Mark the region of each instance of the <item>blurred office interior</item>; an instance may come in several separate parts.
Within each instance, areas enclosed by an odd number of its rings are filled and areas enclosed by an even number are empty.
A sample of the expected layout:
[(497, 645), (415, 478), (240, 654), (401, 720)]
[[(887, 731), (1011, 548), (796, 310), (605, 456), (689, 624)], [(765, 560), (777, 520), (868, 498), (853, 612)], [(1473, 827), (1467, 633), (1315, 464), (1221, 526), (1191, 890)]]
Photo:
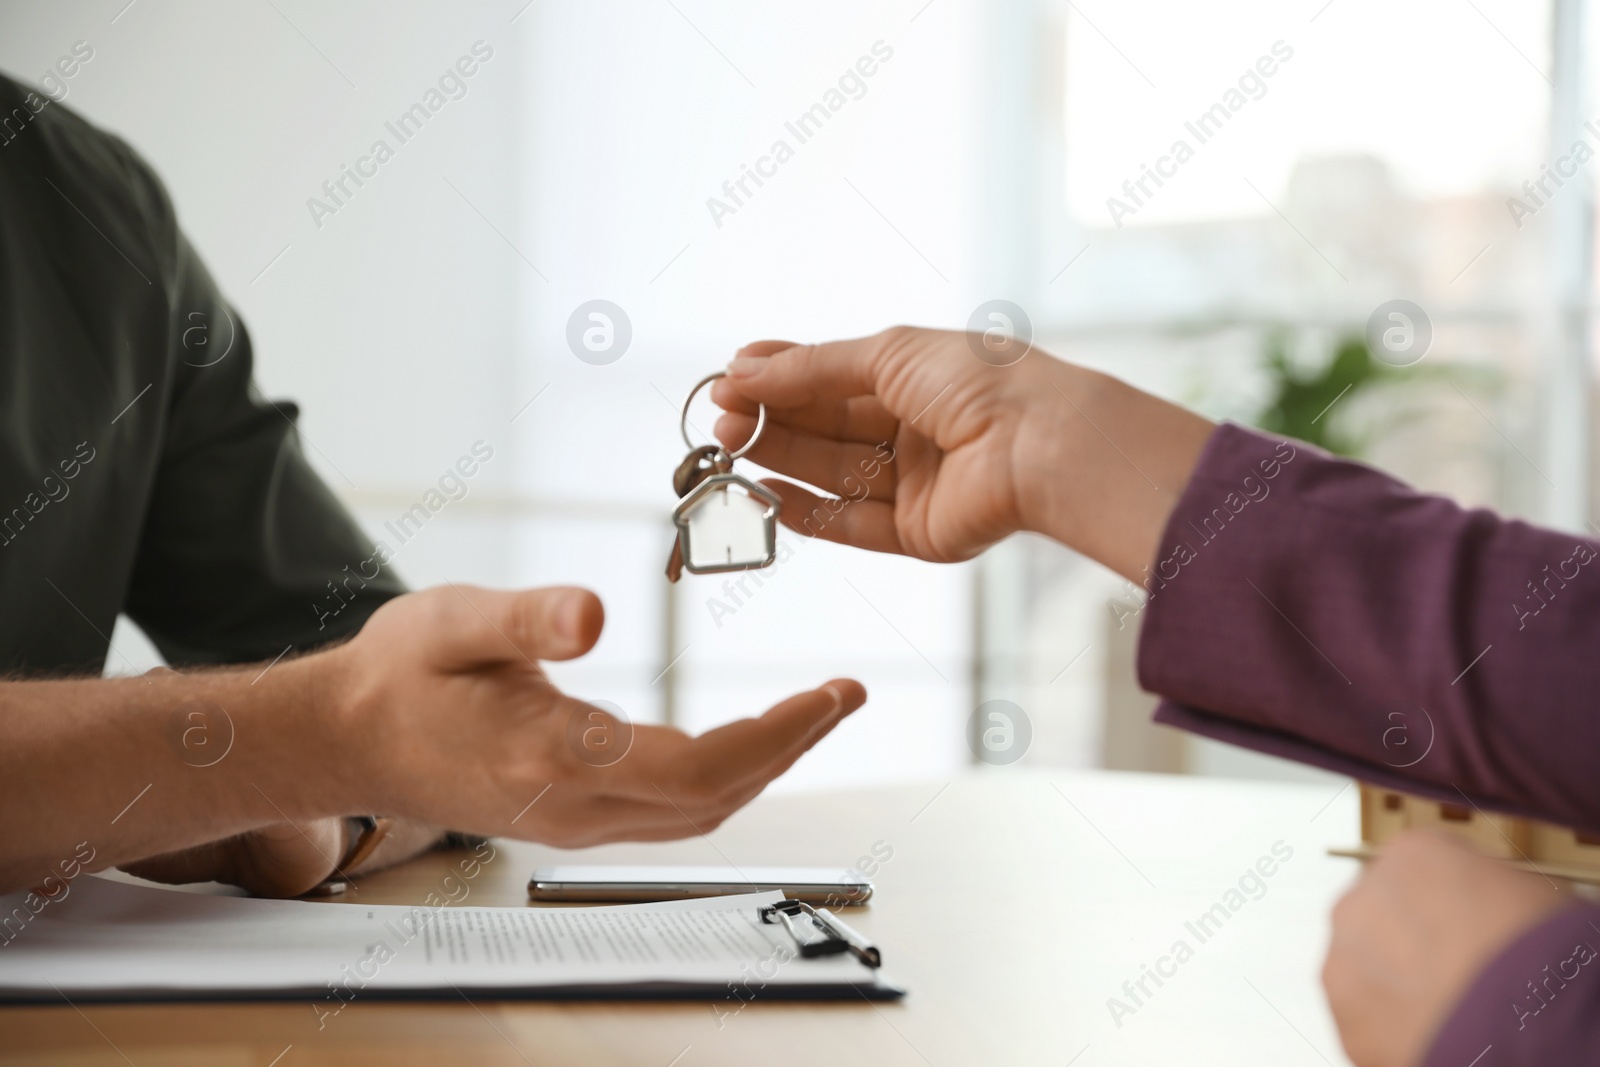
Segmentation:
[[(1600, 111), (1583, 71), (1591, 40), (1570, 3), (1182, 0), (926, 0), (741, 4), (718, 0), (550, 0), (430, 4), (110, 0), (68, 5), (25, 1), (0, 7), (0, 70), (38, 84), (82, 41), (93, 54), (51, 85), (52, 96), (130, 141), (164, 177), (183, 225), (249, 329), (263, 392), (296, 401), (309, 458), (413, 584), (586, 584), (605, 598), (609, 627), (594, 655), (550, 670), (570, 691), (697, 732), (839, 673), (862, 678), (873, 700), (777, 785), (785, 790), (941, 776), (971, 762), (964, 724), (984, 700), (1014, 701), (1033, 727), (1026, 763), (1301, 779), (1316, 773), (1154, 728), (1132, 668), (1138, 621), (1118, 580), (1062, 547), (1025, 535), (956, 567), (867, 556), (784, 533), (792, 553), (757, 580), (663, 579), (682, 396), (749, 339), (857, 336), (900, 322), (964, 329), (977, 305), (999, 296), (1024, 307), (1042, 348), (1104, 369), (1217, 417), (1301, 429), (1427, 488), (1576, 531), (1589, 517), (1591, 167), (1572, 152)], [(1399, 297), (1425, 308), (1434, 338), (1425, 359), (1405, 368), (1374, 362), (1359, 345), (1374, 308)], [(580, 360), (568, 344), (568, 319), (594, 299), (622, 308), (632, 339), (614, 362)], [(418, 521), (413, 510), (475, 444), (493, 454)], [(125, 619), (106, 670), (136, 672), (158, 660)], [(336, 198), (327, 191), (382, 139), (394, 150)], [(1348, 383), (1313, 422), (1288, 400)], [(402, 141), (390, 129), (402, 114), (438, 98)], [(820, 102), (828, 112), (801, 140), (791, 127)], [(1180, 139), (1193, 151), (1145, 180)], [(232, 324), (204, 324), (214, 345)]]

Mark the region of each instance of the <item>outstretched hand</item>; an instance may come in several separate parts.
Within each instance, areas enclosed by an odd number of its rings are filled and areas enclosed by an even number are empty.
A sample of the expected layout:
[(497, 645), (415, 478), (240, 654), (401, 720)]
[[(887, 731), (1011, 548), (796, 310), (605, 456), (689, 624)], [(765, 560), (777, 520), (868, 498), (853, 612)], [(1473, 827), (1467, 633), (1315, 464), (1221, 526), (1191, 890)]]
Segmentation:
[(675, 839), (708, 832), (755, 796), (865, 700), (865, 689), (852, 679), (836, 679), (782, 701), (757, 718), (738, 720), (693, 738), (672, 727), (627, 723), (608, 711), (564, 694), (548, 679), (539, 661), (575, 659), (593, 648), (604, 622), (600, 600), (587, 590), (559, 587), (512, 593), (452, 584), (401, 597), (381, 607), (351, 641), (327, 653), (353, 779), (365, 786), (358, 810), (409, 816), (433, 825), (574, 847), (624, 840), (647, 841)]
[(558, 588), (513, 592), (449, 585), (399, 597), (380, 608), (352, 640), (279, 669), (320, 709), (299, 740), (311, 753), (304, 776), (317, 784), (317, 799), (294, 805), (297, 815), (229, 838), (121, 865), (131, 873), (163, 882), (225, 881), (267, 896), (298, 896), (332, 874), (349, 846), (344, 815), (375, 814), (401, 817), (384, 862), (395, 862), (434, 843), (442, 826), (474, 833), (511, 836), (571, 848), (622, 840), (658, 841), (706, 834), (763, 790), (866, 699), (860, 683), (840, 678), (782, 701), (759, 717), (734, 721), (694, 738), (670, 727), (630, 723), (602, 708), (565, 695), (548, 679), (539, 661), (577, 658), (594, 646), (604, 622), (600, 601), (586, 589)]

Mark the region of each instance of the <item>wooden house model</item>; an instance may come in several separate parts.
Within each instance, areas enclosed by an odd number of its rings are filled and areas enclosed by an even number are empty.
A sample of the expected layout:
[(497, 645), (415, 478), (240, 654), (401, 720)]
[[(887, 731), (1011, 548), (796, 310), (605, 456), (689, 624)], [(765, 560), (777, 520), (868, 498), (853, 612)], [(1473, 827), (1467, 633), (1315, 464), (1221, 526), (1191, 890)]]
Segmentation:
[(1360, 798), (1362, 847), (1335, 851), (1339, 854), (1369, 859), (1387, 841), (1405, 829), (1428, 827), (1441, 829), (1467, 837), (1482, 850), (1526, 870), (1600, 886), (1600, 836), (1536, 820), (1483, 811), (1464, 801), (1461, 805), (1425, 799), (1360, 782)]

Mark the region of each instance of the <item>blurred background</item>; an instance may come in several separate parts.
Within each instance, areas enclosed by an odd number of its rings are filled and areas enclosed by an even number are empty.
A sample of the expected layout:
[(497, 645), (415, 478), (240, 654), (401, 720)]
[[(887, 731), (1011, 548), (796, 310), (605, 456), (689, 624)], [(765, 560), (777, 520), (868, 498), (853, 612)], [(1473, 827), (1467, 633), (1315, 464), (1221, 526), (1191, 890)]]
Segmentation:
[[(839, 673), (862, 678), (873, 700), (776, 786), (785, 790), (941, 776), (973, 762), (965, 723), (986, 700), (1012, 701), (1032, 727), (1025, 763), (1267, 777), (1315, 777), (1317, 773), (1152, 727), (1132, 670), (1138, 600), (1106, 572), (1059, 546), (1022, 536), (970, 564), (942, 567), (851, 552), (784, 533), (793, 554), (757, 577), (664, 579), (682, 396), (749, 339), (857, 336), (900, 322), (964, 329), (979, 304), (1000, 297), (1024, 308), (1038, 344), (1206, 412), (1315, 440), (1439, 492), (1575, 530), (1589, 520), (1593, 156), (1600, 112), (1580, 66), (1590, 38), (1570, 0), (1211, 0), (916, 0), (742, 4), (719, 0), (515, 0), (427, 4), (169, 0), (11, 1), (0, 7), (0, 67), (130, 141), (165, 178), (185, 227), (253, 336), (263, 391), (300, 402), (307, 453), (411, 583), (586, 584), (606, 599), (609, 628), (593, 656), (551, 671), (572, 692), (697, 732)], [(1372, 358), (1367, 320), (1395, 298), (1419, 305), (1433, 338), (1419, 363)], [(463, 489), (431, 494), (448, 468), (475, 449), (493, 453)], [(141, 634), (123, 619), (114, 666), (157, 661)]]

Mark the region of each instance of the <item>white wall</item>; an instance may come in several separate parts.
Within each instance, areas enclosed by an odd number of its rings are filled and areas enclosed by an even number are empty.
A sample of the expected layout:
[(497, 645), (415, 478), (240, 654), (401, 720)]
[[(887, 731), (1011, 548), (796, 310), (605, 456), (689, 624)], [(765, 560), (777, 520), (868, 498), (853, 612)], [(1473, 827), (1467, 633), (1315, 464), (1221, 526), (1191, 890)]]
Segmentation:
[[(94, 55), (66, 84), (65, 104), (132, 143), (165, 180), (183, 225), (252, 333), (258, 381), (269, 396), (297, 400), (310, 460), (372, 527), (401, 511), (477, 439), (503, 447), (474, 481), (473, 493), (513, 485), (516, 458), (507, 433), (517, 348), (518, 261), (445, 180), (453, 181), (484, 213), (511, 228), (520, 213), (512, 126), (517, 100), (519, 53), (499, 9), (413, 5), (401, 14), (390, 5), (240, 4), (119, 0), (88, 4), (7, 4), (0, 8), (0, 70), (35, 82), (80, 39)], [(467, 96), (449, 103), (365, 185), (336, 214), (316, 224), (306, 202), (381, 137), (399, 145), (383, 125), (416, 100), (479, 38), (491, 43), (495, 54), (467, 84)], [(451, 576), (503, 581), (511, 554), (510, 528), (443, 517), (400, 554), (399, 568), (413, 582)], [(127, 624), (119, 625), (112, 670), (155, 662), (148, 647)]]
[[(546, 391), (518, 428), (523, 490), (536, 496), (627, 503), (664, 518), (673, 503), (669, 471), (685, 449), (678, 435), (678, 404), (694, 380), (723, 365), (739, 345), (764, 336), (814, 339), (870, 333), (898, 321), (959, 325), (982, 296), (974, 264), (982, 205), (971, 147), (981, 73), (978, 5), (905, 3), (667, 3), (632, 0), (606, 4), (538, 3), (523, 16), (531, 55), (518, 140), (527, 148), (525, 248), (546, 276), (522, 307), (535, 358), (521, 365), (520, 397)], [(859, 676), (872, 691), (872, 703), (792, 775), (788, 784), (871, 780), (938, 773), (967, 760), (961, 727), (971, 707), (969, 573), (808, 543), (747, 596), (718, 578), (687, 578), (681, 586), (673, 648), (684, 684), (678, 721), (693, 731), (760, 709), (783, 694), (842, 673)], [(519, 581), (575, 577), (602, 590), (626, 643), (601, 649), (592, 666), (562, 671), (575, 688), (651, 718), (661, 711), (661, 686), (651, 681), (671, 655), (660, 647), (666, 527), (545, 523), (518, 568)], [(568, 318), (581, 303), (598, 297), (622, 306), (633, 326), (632, 346), (615, 363), (596, 367), (574, 357), (564, 343)], [(802, 143), (784, 126), (827, 95), (863, 57), (876, 57), (823, 129)], [(714, 216), (706, 202), (768, 154), (781, 138), (795, 151), (727, 215)], [(694, 422), (707, 429), (715, 414), (703, 404)]]

